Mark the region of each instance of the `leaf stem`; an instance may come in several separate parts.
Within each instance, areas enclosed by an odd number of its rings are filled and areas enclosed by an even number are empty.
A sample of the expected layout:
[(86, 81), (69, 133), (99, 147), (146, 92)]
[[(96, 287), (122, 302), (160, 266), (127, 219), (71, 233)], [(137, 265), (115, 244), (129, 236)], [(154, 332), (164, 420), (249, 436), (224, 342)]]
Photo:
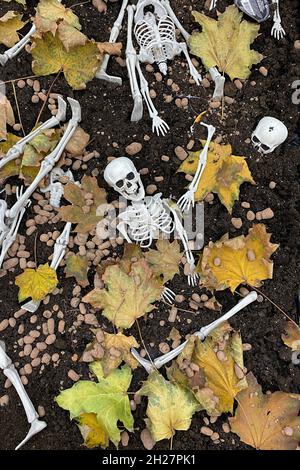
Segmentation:
[(16, 83), (12, 82), (12, 85), (14, 97), (16, 105), (19, 121), (23, 134), (24, 137), (26, 135), (24, 129), (22, 122), (20, 111), (17, 95), (16, 91), (15, 84)]
[(254, 286), (249, 285), (250, 288), (255, 290), (256, 291), (261, 295), (268, 301), (277, 309), (290, 321), (296, 326), (298, 327), (297, 323), (279, 306), (274, 302), (265, 294), (260, 290), (259, 289), (254, 287)]
[(35, 128), (38, 124), (44, 109), (47, 102), (50, 94), (55, 83), (59, 77), (61, 71), (60, 69), (56, 76), (52, 82), (46, 95), (46, 97), (45, 101), (44, 101), (37, 118), (34, 126)]

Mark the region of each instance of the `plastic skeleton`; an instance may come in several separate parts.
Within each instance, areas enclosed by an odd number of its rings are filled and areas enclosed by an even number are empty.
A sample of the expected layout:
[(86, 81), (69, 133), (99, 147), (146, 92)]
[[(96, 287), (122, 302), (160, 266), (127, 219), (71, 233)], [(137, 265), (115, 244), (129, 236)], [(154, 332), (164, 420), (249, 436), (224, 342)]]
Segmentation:
[[(64, 229), (60, 235), (56, 240), (54, 247), (54, 251), (52, 259), (50, 266), (52, 268), (56, 271), (59, 265), (65, 254), (67, 246), (69, 239), (71, 227), (72, 224), (68, 222), (65, 226)], [(37, 310), (41, 302), (39, 301), (34, 301), (32, 300), (22, 305), (22, 308), (32, 313)]]
[[(63, 152), (65, 147), (73, 135), (81, 119), (81, 110), (79, 102), (73, 99), (67, 98), (72, 110), (72, 116), (65, 129), (63, 136), (53, 151), (43, 159), (39, 172), (33, 181), (23, 193), (22, 189), (17, 191), (17, 200), (11, 209), (8, 209), (6, 201), (0, 199), (0, 244), (1, 248), (0, 257), (0, 267), (1, 267), (5, 256), (8, 250), (17, 236), (17, 232), (27, 206), (31, 203), (29, 199), (40, 183), (51, 171), (60, 158)], [(27, 136), (25, 140), (28, 141), (32, 138), (37, 135), (43, 130), (57, 125), (59, 122), (57, 116), (52, 118)], [(6, 156), (6, 162), (18, 157), (24, 145), (24, 138), (11, 148)], [(58, 116), (62, 119), (64, 115)]]
[[(252, 291), (235, 305), (232, 309), (222, 316), (210, 324), (202, 328), (194, 334), (199, 337), (201, 341), (204, 341), (207, 336), (216, 328), (240, 311), (246, 307), (257, 299), (257, 293), (254, 291)], [(149, 373), (154, 369), (160, 369), (164, 365), (178, 356), (182, 351), (187, 343), (186, 341), (180, 345), (176, 348), (169, 352), (157, 358), (153, 361), (150, 361), (140, 356), (136, 349), (132, 348), (131, 351), (132, 354), (145, 369)]]
[(11, 360), (7, 355), (5, 351), (5, 345), (3, 341), (0, 341), (0, 367), (3, 371), (4, 375), (8, 378), (13, 385), (17, 392), (22, 402), (27, 418), (27, 420), (30, 425), (30, 429), (25, 438), (16, 448), (16, 450), (20, 449), (28, 440), (47, 426), (46, 422), (39, 420), (39, 416), (34, 407), (23, 385), (19, 375), (14, 365)]
[[(167, 199), (163, 199), (161, 193), (151, 196), (145, 196), (145, 190), (140, 176), (133, 163), (126, 157), (120, 157), (111, 161), (107, 166), (104, 172), (104, 180), (127, 200), (131, 201), (131, 205), (118, 216), (120, 221), (117, 227), (122, 236), (130, 243), (133, 241), (139, 244), (144, 248), (148, 248), (159, 231), (165, 234), (171, 234), (176, 230), (182, 242), (190, 269), (189, 284), (195, 285), (198, 277), (194, 272), (194, 257), (189, 247), (187, 234), (182, 225), (178, 213), (178, 206)], [(207, 143), (212, 139), (213, 132), (209, 132)], [(202, 152), (207, 154), (208, 144)]]
[[(49, 202), (52, 207), (56, 208), (60, 208), (61, 199), (64, 193), (64, 189), (63, 185), (59, 180), (63, 177), (68, 178), (68, 180), (74, 182), (74, 178), (71, 169), (65, 172), (60, 168), (54, 168), (50, 174), (50, 180), (48, 186), (39, 190), (43, 193), (50, 192), (50, 198)], [(79, 184), (78, 182), (74, 184)]]
[[(109, 41), (116, 42), (123, 22), (126, 6), (128, 14), (128, 22), (126, 56), (126, 62), (134, 104), (131, 116), (131, 121), (139, 121), (143, 114), (143, 98), (147, 107), (149, 115), (152, 120), (152, 131), (160, 135), (165, 135), (169, 127), (159, 116), (150, 96), (148, 84), (142, 72), (140, 64), (146, 62), (151, 64), (156, 63), (160, 71), (166, 76), (167, 70), (167, 62), (183, 52), (188, 62), (190, 73), (197, 84), (201, 83), (202, 78), (195, 68), (189, 55), (187, 44), (190, 36), (180, 23), (172, 9), (168, 0), (139, 0), (136, 6), (128, 5), (128, 0), (123, 0), (121, 9), (117, 19), (112, 29)], [(209, 71), (215, 83), (214, 97), (223, 96), (224, 79), (214, 66)], [(107, 54), (96, 76), (100, 79), (119, 84), (123, 83), (120, 78), (108, 75), (106, 71), (109, 58)], [(184, 39), (184, 42), (176, 42), (175, 27), (179, 29)], [(138, 55), (132, 43), (132, 31), (140, 48)], [(152, 12), (145, 10), (152, 6)], [(137, 74), (140, 82), (140, 88), (137, 79)]]
[[(270, 13), (269, 0), (234, 0), (235, 5), (242, 11), (255, 20), (260, 23), (265, 21), (270, 17)], [(279, 0), (270, 0), (275, 7), (273, 18), (273, 26), (270, 34), (278, 40), (283, 38), (286, 34), (281, 24), (281, 18), (279, 8)], [(217, 0), (211, 0), (210, 10), (214, 9), (217, 5)]]

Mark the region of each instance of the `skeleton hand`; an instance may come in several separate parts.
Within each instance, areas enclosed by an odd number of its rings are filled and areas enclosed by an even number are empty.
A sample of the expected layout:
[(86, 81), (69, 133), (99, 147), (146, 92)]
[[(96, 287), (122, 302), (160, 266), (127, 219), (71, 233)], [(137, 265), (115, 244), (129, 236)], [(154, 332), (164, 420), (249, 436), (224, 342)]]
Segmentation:
[(188, 275), (188, 282), (189, 286), (195, 287), (197, 284), (199, 277), (198, 273), (195, 272), (195, 268), (196, 268), (194, 264), (192, 265), (190, 265), (190, 273)]
[(276, 39), (279, 40), (283, 38), (286, 34), (284, 29), (281, 24), (281, 21), (275, 20), (271, 31), (271, 35)]
[(191, 188), (193, 189), (190, 189), (184, 194), (180, 197), (177, 203), (178, 207), (180, 208), (182, 212), (186, 213), (190, 210), (191, 204), (193, 208), (194, 207), (195, 201), (195, 196), (196, 188)]
[(162, 137), (166, 135), (169, 129), (169, 128), (168, 124), (157, 115), (154, 115), (152, 118), (152, 132), (157, 134), (157, 136), (159, 136), (161, 132)]

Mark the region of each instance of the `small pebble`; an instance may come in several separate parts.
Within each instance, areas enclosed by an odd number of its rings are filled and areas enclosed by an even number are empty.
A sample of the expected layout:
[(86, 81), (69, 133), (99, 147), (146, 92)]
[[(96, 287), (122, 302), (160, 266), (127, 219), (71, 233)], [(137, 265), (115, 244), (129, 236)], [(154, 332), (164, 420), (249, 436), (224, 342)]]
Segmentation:
[(226, 422), (222, 424), (222, 428), (225, 433), (229, 433), (231, 429), (230, 428), (229, 424)]
[(43, 406), (41, 405), (39, 405), (37, 410), (40, 418), (44, 417), (46, 413), (45, 414), (45, 410)]
[(294, 44), (294, 48), (298, 50), (300, 50), (300, 40), (299, 39), (295, 41)]
[(132, 156), (137, 154), (138, 153), (142, 150), (142, 144), (138, 142), (133, 142), (125, 148), (125, 150), (127, 154)]
[(242, 207), (245, 208), (250, 208), (250, 203), (245, 201), (244, 200), (241, 204)]
[(235, 217), (231, 218), (231, 222), (233, 226), (237, 229), (240, 229), (242, 226), (242, 219), (240, 218), (233, 218)]
[(150, 195), (154, 194), (157, 190), (157, 186), (155, 184), (151, 184), (147, 186), (146, 188), (146, 192), (149, 196)]
[(220, 258), (217, 257), (213, 259), (215, 260), (213, 261), (215, 266), (217, 266), (217, 267), (221, 265), (221, 261)]
[(255, 213), (252, 211), (247, 211), (246, 216), (247, 220), (252, 221), (255, 219)]
[(146, 428), (142, 430), (140, 436), (142, 442), (144, 446), (147, 450), (151, 450), (154, 447), (155, 443), (151, 435), (150, 431)]
[(77, 382), (80, 378), (80, 377), (74, 370), (70, 369), (68, 372), (68, 376), (72, 381)]
[(121, 434), (121, 442), (123, 447), (127, 447), (129, 442), (129, 436), (127, 432), (125, 431), (124, 430)]
[(204, 435), (209, 436), (209, 437), (213, 435), (213, 430), (211, 429), (207, 426), (202, 426), (200, 430), (200, 433)]
[(266, 67), (262, 66), (259, 68), (259, 72), (262, 73), (260, 74), (266, 77), (268, 74), (268, 69)]
[(23, 89), (26, 85), (25, 81), (21, 79), (22, 80), (18, 80), (17, 83), (18, 88)]
[(269, 188), (272, 189), (274, 189), (276, 186), (276, 182), (272, 181), (269, 183)]
[(179, 146), (177, 146), (174, 151), (176, 155), (179, 160), (184, 160), (188, 155), (188, 154), (183, 147)]

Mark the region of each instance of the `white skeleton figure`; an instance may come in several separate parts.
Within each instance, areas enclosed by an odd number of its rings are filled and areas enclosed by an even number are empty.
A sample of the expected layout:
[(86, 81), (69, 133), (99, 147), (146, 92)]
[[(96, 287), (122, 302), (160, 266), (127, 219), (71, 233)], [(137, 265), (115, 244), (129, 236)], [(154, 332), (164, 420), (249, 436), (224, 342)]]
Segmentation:
[[(131, 121), (139, 121), (143, 114), (143, 98), (146, 104), (149, 115), (152, 120), (152, 131), (162, 135), (166, 134), (169, 127), (159, 116), (150, 96), (148, 83), (142, 72), (140, 64), (146, 62), (151, 64), (156, 63), (162, 74), (167, 75), (167, 62), (183, 52), (188, 62), (190, 73), (195, 82), (199, 85), (202, 80), (201, 76), (197, 71), (192, 62), (189, 54), (187, 45), (190, 35), (183, 27), (172, 10), (169, 0), (139, 0), (136, 6), (128, 5), (128, 0), (123, 0), (121, 9), (117, 19), (112, 29), (109, 41), (116, 42), (121, 28), (126, 8), (128, 13), (126, 60), (132, 95), (134, 102), (133, 110), (131, 116)], [(209, 71), (215, 84), (214, 98), (223, 96), (225, 78), (221, 76), (217, 68), (213, 67)], [(121, 85), (121, 78), (109, 76), (106, 72), (109, 56), (107, 55), (95, 77)], [(174, 28), (178, 28), (184, 39), (184, 42), (177, 42)], [(138, 55), (133, 45), (132, 31), (140, 48)], [(146, 11), (152, 6), (152, 12)], [(138, 83), (137, 74), (139, 79), (140, 87)]]
[[(254, 291), (252, 291), (235, 305), (232, 309), (210, 324), (202, 328), (194, 334), (203, 342), (207, 336), (216, 328), (246, 307), (257, 299), (257, 293)], [(148, 360), (140, 356), (140, 355), (135, 348), (131, 348), (131, 353), (135, 358), (145, 369), (149, 373), (155, 369), (160, 369), (164, 365), (178, 356), (183, 350), (187, 343), (187, 341), (185, 341), (176, 348), (165, 354), (153, 360), (149, 357), (150, 360)]]
[[(242, 11), (255, 20), (260, 23), (268, 19), (270, 16), (269, 0), (234, 0), (235, 5)], [(273, 26), (270, 34), (278, 40), (283, 38), (286, 34), (284, 29), (281, 23), (281, 18), (279, 8), (279, 0), (270, 0), (275, 7), (273, 17)], [(217, 0), (211, 0), (210, 10), (216, 8), (217, 4)]]
[[(66, 127), (63, 136), (52, 152), (45, 157), (41, 164), (40, 170), (33, 181), (24, 192), (22, 188), (16, 192), (17, 201), (9, 210), (6, 201), (0, 199), (0, 268), (1, 268), (4, 258), (8, 250), (16, 238), (19, 227), (26, 209), (30, 203), (29, 199), (40, 183), (51, 171), (60, 158), (67, 144), (73, 135), (81, 119), (81, 108), (79, 102), (71, 98), (67, 98), (72, 110), (72, 116)], [(17, 158), (23, 152), (25, 144), (42, 131), (58, 124), (59, 120), (57, 116), (51, 118), (45, 123), (11, 148), (3, 159), (5, 163)]]
[(135, 242), (139, 244), (144, 248), (148, 248), (160, 232), (167, 235), (177, 231), (178, 234), (183, 244), (188, 264), (190, 268), (189, 283), (194, 286), (198, 277), (194, 272), (195, 265), (193, 255), (189, 247), (187, 234), (182, 225), (178, 213), (178, 207), (169, 200), (163, 199), (161, 193), (151, 196), (145, 196), (145, 190), (140, 176), (133, 163), (126, 157), (120, 157), (111, 161), (107, 166), (104, 173), (104, 177), (105, 181), (127, 200), (131, 201), (131, 205), (119, 215), (119, 223), (117, 228), (123, 237), (130, 243)]
[[(60, 180), (62, 177), (67, 178), (69, 182), (74, 182), (74, 178), (71, 170), (64, 171), (60, 168), (55, 167), (50, 174), (50, 180), (48, 186), (39, 190), (43, 193), (50, 192), (50, 197), (49, 202), (51, 206), (58, 209), (60, 207), (61, 199), (64, 193), (64, 187)], [(79, 181), (74, 184), (79, 184)]]
[(10, 381), (13, 385), (17, 392), (21, 400), (26, 414), (27, 420), (30, 425), (30, 429), (26, 436), (23, 440), (16, 448), (16, 450), (20, 449), (28, 440), (47, 426), (46, 422), (39, 420), (39, 416), (34, 407), (26, 391), (18, 373), (11, 359), (7, 355), (5, 351), (5, 346), (4, 342), (0, 340), (0, 369), (2, 369), (4, 374)]

